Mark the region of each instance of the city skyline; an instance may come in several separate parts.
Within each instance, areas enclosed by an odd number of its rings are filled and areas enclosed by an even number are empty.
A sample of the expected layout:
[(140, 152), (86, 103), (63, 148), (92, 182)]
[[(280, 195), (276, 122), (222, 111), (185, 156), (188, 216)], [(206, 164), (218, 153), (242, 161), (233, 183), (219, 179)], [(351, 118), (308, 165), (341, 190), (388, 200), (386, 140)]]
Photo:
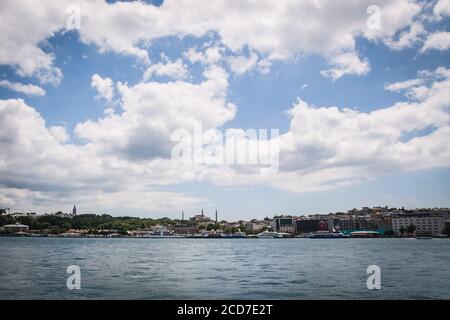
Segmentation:
[(383, 206), (355, 208), (342, 212), (330, 212), (326, 214), (295, 215), (287, 214), (280, 214), (252, 220), (240, 219), (233, 221), (219, 217), (217, 208), (213, 218), (205, 213), (203, 209), (186, 217), (183, 210), (180, 219), (172, 219), (165, 217), (160, 217), (156, 219), (131, 217), (129, 216), (115, 217), (105, 214), (77, 214), (75, 207), (71, 213), (64, 213), (60, 211), (55, 213), (40, 215), (33, 213), (12, 213), (7, 209), (0, 209), (0, 233), (4, 235), (27, 236), (92, 237), (173, 238), (225, 238), (291, 238), (295, 237), (319, 239), (393, 237), (412, 237), (430, 239), (434, 237), (446, 238), (450, 233), (450, 208), (417, 208), (409, 210), (404, 208), (391, 208)]
[[(214, 210), (231, 220), (241, 217), (247, 219), (300, 211), (316, 214), (382, 204), (391, 207), (449, 207), (450, 182), (450, 38), (448, 1), (381, 0), (374, 6), (372, 2), (298, 1), (250, 3), (218, 1), (213, 7), (209, 2), (142, 1), (134, 2), (65, 0), (54, 3), (42, 1), (5, 1), (1, 9), (8, 18), (0, 21), (3, 32), (0, 36), (0, 161), (0, 208), (41, 213), (62, 210), (70, 212), (76, 203), (78, 212), (105, 212), (112, 215), (176, 218), (202, 208), (214, 215)], [(229, 131), (246, 143), (245, 130), (253, 129), (259, 134), (253, 140), (263, 150), (273, 141), (278, 147), (276, 172), (261, 174), (262, 163), (183, 164), (173, 159), (173, 133), (179, 130), (192, 130), (196, 125), (216, 132), (215, 138)], [(279, 137), (268, 136), (267, 142), (258, 132), (272, 129), (279, 130)]]
[(438, 211), (442, 210), (446, 211), (450, 211), (450, 206), (445, 207), (432, 206), (434, 207), (408, 207), (402, 206), (398, 207), (394, 207), (386, 205), (367, 206), (347, 208), (346, 210), (333, 210), (326, 212), (301, 212), (301, 210), (294, 212), (277, 212), (267, 215), (255, 217), (234, 219), (228, 219), (226, 215), (220, 215), (220, 210), (216, 208), (209, 212), (202, 208), (192, 211), (181, 210), (178, 216), (157, 216), (147, 215), (142, 217), (138, 216), (128, 215), (125, 213), (117, 215), (102, 211), (98, 212), (81, 212), (74, 206), (72, 212), (60, 210), (53, 212), (46, 211), (41, 213), (34, 211), (24, 212), (26, 211), (15, 211), (10, 208), (0, 208), (0, 214), (13, 215), (56, 215), (61, 214), (66, 216), (85, 215), (104, 215), (102, 214), (110, 215), (114, 217), (125, 217), (148, 218), (159, 219), (168, 218), (174, 220), (189, 220), (201, 217), (207, 220), (216, 221), (248, 221), (270, 219), (277, 217), (309, 217), (341, 214), (348, 215), (365, 215), (374, 213), (399, 212), (419, 212)]

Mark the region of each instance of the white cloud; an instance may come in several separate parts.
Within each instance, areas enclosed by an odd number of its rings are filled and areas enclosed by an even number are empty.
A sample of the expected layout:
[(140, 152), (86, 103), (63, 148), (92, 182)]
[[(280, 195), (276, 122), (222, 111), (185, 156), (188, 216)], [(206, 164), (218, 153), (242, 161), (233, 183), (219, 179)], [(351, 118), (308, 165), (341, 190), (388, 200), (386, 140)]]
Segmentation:
[(61, 126), (53, 126), (49, 128), (49, 133), (60, 143), (64, 143), (68, 142), (69, 138), (69, 136), (67, 132), (65, 127)]
[[(362, 75), (370, 71), (368, 58), (357, 55), (356, 38), (363, 37), (375, 42), (382, 42), (396, 50), (412, 46), (426, 33), (417, 17), (422, 9), (421, 4), (406, 0), (378, 1), (382, 11), (382, 29), (369, 31), (366, 24), (366, 8), (373, 2), (368, 0), (332, 1), (218, 1), (166, 0), (160, 8), (138, 1), (109, 4), (104, 1), (81, 1), (82, 26), (79, 31), (82, 42), (96, 45), (101, 52), (113, 52), (134, 56), (146, 66), (145, 82), (132, 85), (117, 83), (117, 95), (120, 99), (120, 115), (109, 107), (102, 118), (78, 123), (73, 134), (83, 142), (73, 145), (66, 129), (60, 126), (48, 127), (39, 113), (21, 100), (0, 100), (0, 202), (18, 206), (29, 201), (36, 207), (84, 201), (91, 208), (132, 208), (162, 212), (200, 203), (204, 199), (162, 190), (158, 187), (182, 182), (207, 180), (224, 185), (261, 184), (295, 192), (330, 189), (360, 182), (386, 173), (448, 166), (450, 159), (449, 131), (450, 71), (444, 68), (419, 73), (418, 78), (386, 85), (387, 91), (404, 91), (410, 100), (371, 112), (359, 112), (351, 109), (329, 106), (315, 107), (300, 99), (288, 112), (290, 119), (289, 131), (279, 138), (281, 146), (279, 175), (261, 176), (258, 167), (182, 166), (169, 160), (171, 146), (170, 135), (176, 129), (202, 124), (204, 129), (220, 128), (235, 117), (236, 107), (227, 101), (228, 77), (222, 62), (229, 62), (232, 72), (243, 73), (254, 68), (267, 73), (275, 60), (289, 60), (305, 55), (321, 55), (331, 66), (321, 73), (335, 80), (347, 74)], [(55, 65), (51, 50), (42, 50), (42, 43), (56, 33), (64, 30), (67, 6), (72, 1), (45, 2), (11, 1), (1, 3), (0, 64), (13, 65), (21, 76), (36, 76), (43, 82), (57, 83), (61, 78), (60, 70)], [(150, 65), (147, 49), (153, 40), (168, 36), (185, 36), (204, 37), (213, 34), (215, 40), (201, 47), (188, 49), (183, 56), (191, 63), (201, 63), (204, 68), (204, 80), (197, 84), (187, 82), (187, 68), (181, 59)], [(90, 82), (100, 96), (110, 103), (115, 96), (113, 80), (94, 74)], [(151, 80), (155, 76), (167, 76), (176, 80), (161, 84)], [(432, 34), (425, 43), (424, 51), (435, 47)], [(439, 16), (446, 11), (436, 6)], [(426, 128), (430, 132), (418, 134)]]
[(421, 50), (421, 52), (425, 52), (431, 50), (438, 50), (442, 51), (447, 50), (450, 48), (450, 32), (437, 32), (430, 34), (427, 38)]
[(4, 87), (4, 88), (31, 96), (45, 96), (46, 93), (44, 89), (38, 86), (31, 84), (24, 84), (16, 82), (12, 82), (8, 80), (0, 80), (0, 87)]
[(401, 82), (396, 82), (385, 86), (385, 89), (391, 91), (396, 92), (420, 85), (424, 83), (424, 79), (410, 79), (412, 80), (408, 80)]
[(213, 65), (204, 72), (206, 80), (199, 84), (193, 84), (181, 81), (162, 83), (155, 82), (141, 83), (130, 87), (126, 84), (118, 83), (118, 91), (121, 97), (121, 103), (123, 111), (122, 115), (110, 114), (97, 121), (88, 121), (77, 125), (75, 132), (81, 138), (86, 139), (94, 143), (98, 149), (106, 153), (118, 153), (129, 159), (143, 159), (166, 158), (170, 156), (171, 144), (170, 137), (173, 131), (179, 128), (184, 128), (191, 130), (196, 124), (201, 124), (205, 130), (212, 128), (219, 127), (234, 117), (236, 110), (235, 106), (226, 102), (226, 92), (228, 87), (227, 74), (222, 68)]
[(449, 166), (450, 160), (450, 117), (448, 111), (450, 104), (450, 69), (439, 68), (432, 71), (428, 70), (419, 73), (419, 78), (393, 84), (389, 90), (406, 90), (407, 96), (412, 96), (407, 92), (421, 88), (421, 94), (416, 93), (413, 101), (398, 103), (388, 107), (370, 112), (359, 112), (349, 108), (325, 107), (317, 107), (300, 100), (288, 112), (290, 119), (289, 131), (280, 137), (280, 172), (272, 176), (263, 176), (258, 174), (258, 168), (247, 170), (209, 168), (201, 175), (205, 179), (210, 179), (220, 185), (268, 185), (293, 192), (306, 192), (332, 189), (355, 184), (394, 172), (410, 171)]
[(258, 63), (258, 69), (262, 74), (266, 74), (270, 73), (271, 68), (272, 64), (268, 59), (260, 59)]
[(199, 62), (203, 62), (204, 60), (204, 54), (193, 47), (190, 48), (182, 54), (189, 62), (193, 64)]
[(361, 61), (358, 56), (353, 53), (343, 53), (331, 59), (331, 63), (336, 67), (321, 71), (321, 75), (332, 78), (334, 80), (338, 79), (344, 75), (348, 74), (361, 75), (366, 74), (370, 71), (370, 67), (367, 59)]
[(422, 41), (422, 37), (427, 34), (421, 22), (415, 22), (411, 24), (407, 30), (403, 31), (399, 34), (398, 39), (390, 39), (386, 40), (386, 44), (391, 48), (395, 50), (401, 50), (405, 48), (411, 48), (415, 44)]
[(158, 185), (168, 183), (168, 177), (172, 176), (171, 183), (175, 177), (178, 181), (185, 181), (190, 176), (159, 161), (147, 164), (136, 164), (120, 159), (115, 156), (100, 155), (93, 144), (77, 145), (68, 143), (68, 136), (64, 127), (46, 127), (43, 118), (35, 109), (25, 104), (22, 99), (15, 100), (0, 100), (0, 146), (2, 150), (0, 154), (0, 203), (9, 207), (41, 212), (66, 208), (70, 209), (73, 203), (83, 203), (84, 212), (112, 212), (123, 215), (129, 209), (142, 214), (173, 214), (181, 208), (190, 208), (201, 203), (206, 203), (204, 199), (180, 193), (158, 190)]
[(227, 58), (227, 60), (229, 64), (232, 71), (237, 74), (242, 74), (253, 68), (257, 65), (258, 61), (258, 57), (254, 52), (247, 57), (248, 56), (231, 56)]
[(183, 55), (189, 62), (193, 64), (199, 62), (205, 65), (212, 65), (217, 64), (221, 61), (223, 57), (221, 52), (225, 49), (217, 45), (207, 45), (203, 52), (198, 50), (194, 47), (189, 48), (188, 50), (183, 53)]
[[(357, 183), (391, 172), (425, 169), (448, 165), (450, 158), (450, 146), (447, 141), (450, 136), (448, 106), (449, 108), (450, 71), (442, 67), (432, 71), (428, 70), (419, 72), (419, 78), (387, 85), (386, 89), (395, 91), (404, 90), (410, 98), (414, 98), (415, 102), (405, 102), (368, 113), (360, 112), (351, 109), (331, 107), (314, 107), (300, 100), (288, 113), (291, 118), (289, 132), (281, 136), (280, 173), (272, 176), (260, 176), (259, 166), (253, 167), (237, 168), (230, 166), (204, 166), (193, 168), (187, 165), (177, 168), (188, 173), (191, 180), (209, 180), (219, 185), (246, 185), (263, 184), (294, 192), (304, 192), (330, 189)], [(128, 93), (124, 95), (124, 105), (144, 106), (148, 101), (147, 112), (153, 108), (154, 94), (143, 96), (142, 92), (153, 92), (151, 87), (139, 87), (125, 88)], [(108, 121), (93, 125), (100, 136), (91, 135), (91, 142), (103, 141), (111, 144), (118, 139), (105, 139), (103, 127), (113, 128)], [(187, 123), (179, 122), (187, 116), (179, 113), (180, 120), (175, 118), (176, 112), (171, 119), (177, 126), (190, 127)], [(166, 144), (164, 134), (158, 133), (159, 139), (156, 143), (149, 139), (150, 133), (145, 135), (150, 145), (154, 146), (159, 142)], [(217, 127), (232, 117), (219, 117), (220, 121), (212, 121), (208, 127)], [(429, 133), (415, 137), (415, 133), (427, 128), (433, 128)], [(131, 141), (133, 136), (122, 132), (119, 136)], [(132, 132), (148, 130), (142, 126), (133, 128)], [(203, 117), (196, 111), (188, 114), (196, 114), (194, 122)], [(160, 129), (166, 127), (170, 124), (158, 121)], [(127, 97), (139, 97), (132, 104)], [(117, 121), (133, 122), (119, 117)], [(166, 89), (158, 86), (158, 93)], [(83, 132), (89, 132), (86, 127), (81, 127)], [(413, 137), (405, 140), (405, 134)], [(145, 118), (156, 118), (153, 114)], [(139, 150), (145, 150), (141, 144)], [(126, 109), (127, 114), (133, 112)], [(137, 112), (142, 115), (144, 110)], [(164, 115), (161, 119), (169, 118)], [(418, 94), (419, 87), (422, 92)]]
[(182, 80), (187, 78), (189, 73), (187, 66), (183, 63), (181, 59), (177, 59), (175, 62), (170, 61), (167, 57), (163, 56), (163, 62), (156, 64), (151, 65), (144, 73), (143, 77), (144, 81), (148, 81), (150, 79), (154, 76), (163, 77), (167, 77), (173, 79), (177, 79)]
[(438, 80), (442, 80), (450, 77), (450, 70), (443, 67), (440, 67), (434, 70), (422, 70), (418, 72), (418, 78), (389, 84), (385, 84), (385, 89), (389, 91), (396, 92), (404, 92), (407, 97), (413, 100), (423, 100), (429, 96), (433, 92), (429, 90), (429, 84), (434, 82)]
[[(419, 32), (422, 27), (421, 17), (424, 6), (424, 2), (405, 0), (403, 1), (394, 1), (377, 3), (381, 10), (381, 28), (362, 28), (361, 31), (367, 39), (375, 41), (381, 41), (396, 50), (401, 49), (402, 42), (407, 48), (413, 42), (412, 35), (419, 34)], [(408, 41), (402, 40), (400, 39), (403, 38), (409, 39)]]
[(450, 16), (450, 0), (439, 0), (435, 6), (433, 10), (434, 14), (437, 16)]
[(47, 213), (60, 211), (71, 212), (74, 203), (77, 204), (78, 213), (103, 213), (119, 215), (123, 216), (128, 215), (147, 217), (157, 217), (166, 216), (174, 219), (179, 218), (180, 208), (193, 211), (207, 203), (205, 199), (174, 192), (154, 190), (140, 187), (124, 188), (119, 191), (105, 191), (97, 189), (89, 190), (76, 190), (69, 193), (60, 193), (56, 191), (37, 191), (28, 189), (14, 188), (0, 188), (0, 203), (5, 206), (11, 208), (18, 208), (27, 212)]
[[(313, 186), (307, 185), (303, 188), (324, 189), (337, 186), (341, 183), (356, 183), (373, 177), (391, 172), (405, 170), (415, 170), (434, 167), (447, 166), (450, 160), (450, 145), (447, 141), (450, 137), (449, 116), (448, 112), (450, 97), (450, 77), (449, 70), (441, 68), (432, 73), (437, 78), (425, 87), (427, 91), (417, 98), (418, 102), (398, 103), (390, 107), (367, 113), (359, 112), (349, 109), (340, 109), (333, 107), (314, 107), (300, 100), (289, 112), (291, 121), (289, 133), (284, 136), (284, 155), (281, 162), (281, 168), (291, 172), (289, 180), (305, 175), (307, 180), (312, 179)], [(417, 132), (430, 127), (435, 129), (430, 133), (404, 141), (404, 134)], [(412, 81), (402, 85), (396, 84), (390, 89), (411, 88), (423, 84), (424, 80)], [(293, 190), (299, 186), (292, 181), (292, 185), (286, 188)]]
[(425, 79), (421, 78), (417, 79), (413, 79), (400, 82), (396, 82), (385, 86), (386, 90), (394, 92), (400, 92), (404, 91), (406, 96), (411, 99), (420, 100), (424, 98), (428, 93), (429, 91), (425, 84)]
[(230, 53), (222, 46), (215, 44), (206, 44), (202, 49), (204, 51), (199, 51), (194, 46), (183, 52), (183, 57), (188, 60), (191, 64), (200, 63), (205, 66), (216, 65), (222, 62), (226, 62), (232, 72), (239, 75), (256, 68), (260, 72), (264, 74), (270, 72), (272, 62), (267, 59), (260, 59), (255, 51), (248, 54), (243, 54), (242, 52), (234, 53)]
[(63, 29), (64, 17), (63, 13), (59, 12), (58, 6), (41, 4), (37, 2), (7, 0), (2, 2), (0, 6), (1, 10), (0, 28), (2, 31), (0, 34), (0, 64), (10, 65), (17, 68), (17, 73), (21, 76), (27, 77), (33, 75), (38, 77), (42, 83), (51, 83), (57, 85), (60, 81), (62, 76), (60, 70), (53, 65), (54, 61), (54, 55), (50, 52), (44, 52), (40, 46), (43, 41), (59, 30)]
[(212, 66), (205, 72), (205, 80), (198, 85), (180, 81), (165, 83), (140, 83), (133, 86), (118, 83), (122, 109), (121, 115), (111, 113), (96, 121), (86, 121), (77, 125), (75, 135), (86, 140), (84, 144), (72, 144), (64, 127), (47, 128), (41, 116), (21, 100), (0, 100), (0, 175), (1, 201), (16, 206), (31, 202), (32, 206), (42, 208), (46, 206), (72, 204), (78, 200), (86, 203), (89, 208), (119, 212), (123, 208), (131, 208), (136, 212), (145, 212), (146, 208), (155, 212), (167, 212), (204, 203), (204, 199), (167, 191), (159, 191), (159, 186), (191, 181), (210, 181), (219, 185), (239, 186), (246, 185), (266, 185), (293, 192), (305, 192), (331, 189), (362, 182), (384, 174), (449, 166), (450, 160), (450, 117), (448, 112), (450, 97), (450, 70), (445, 68), (419, 72), (418, 78), (386, 86), (391, 90), (409, 90), (420, 87), (426, 90), (413, 101), (402, 102), (371, 112), (359, 112), (351, 109), (326, 106), (316, 107), (300, 100), (288, 112), (290, 119), (289, 131), (279, 137), (280, 147), (280, 172), (275, 175), (260, 175), (258, 166), (230, 166), (184, 165), (171, 161), (167, 153), (170, 143), (170, 135), (175, 128), (190, 128), (195, 124), (203, 124), (204, 129), (219, 128), (234, 117), (236, 108), (225, 101), (228, 84), (226, 73), (220, 67)]
[(96, 89), (98, 93), (97, 97), (103, 99), (108, 102), (111, 102), (114, 96), (114, 85), (113, 81), (109, 78), (107, 77), (103, 78), (97, 74), (94, 74), (91, 79), (91, 86)]
[[(412, 0), (382, 0), (377, 3), (382, 9), (382, 27), (378, 30), (368, 30), (366, 8), (374, 3), (370, 0), (335, 1), (331, 0), (315, 1), (276, 1), (266, 0), (257, 2), (236, 0), (209, 1), (203, 0), (167, 0), (159, 7), (139, 1), (107, 3), (101, 0), (91, 1), (80, 1), (81, 19), (80, 39), (85, 43), (96, 45), (102, 53), (110, 51), (135, 57), (145, 64), (149, 64), (147, 48), (154, 39), (170, 36), (187, 36), (202, 37), (214, 33), (218, 35), (220, 45), (237, 54), (246, 47), (270, 61), (278, 59), (290, 59), (306, 54), (320, 54), (335, 66), (326, 73), (335, 79), (345, 74), (365, 74), (368, 69), (368, 63), (364, 57), (358, 59), (355, 39), (361, 35), (370, 40), (390, 43), (406, 28), (414, 22), (423, 7)], [(17, 0), (2, 1), (1, 36), (0, 63), (17, 66), (18, 73), (25, 76), (38, 75), (43, 82), (50, 81), (57, 83), (61, 76), (60, 70), (55, 67), (53, 54), (42, 51), (39, 45), (54, 34), (64, 30), (68, 16), (66, 8), (74, 3), (69, 0), (54, 2)], [(221, 55), (219, 46), (213, 46), (207, 50), (205, 57), (191, 55), (191, 60), (205, 59), (214, 65)], [(409, 46), (413, 41), (413, 35), (403, 36), (396, 46)], [(418, 34), (417, 29), (411, 34)]]

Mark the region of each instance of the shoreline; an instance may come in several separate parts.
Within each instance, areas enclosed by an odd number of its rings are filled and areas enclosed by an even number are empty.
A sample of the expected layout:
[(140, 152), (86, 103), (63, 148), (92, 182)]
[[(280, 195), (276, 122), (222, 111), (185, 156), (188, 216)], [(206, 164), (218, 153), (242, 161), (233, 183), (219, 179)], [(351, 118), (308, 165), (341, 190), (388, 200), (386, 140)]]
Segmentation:
[(305, 237), (299, 236), (279, 238), (275, 237), (271, 238), (259, 238), (255, 236), (247, 237), (194, 237), (190, 236), (156, 237), (142, 237), (120, 236), (109, 237), (107, 236), (74, 236), (52, 235), (40, 235), (35, 234), (31, 235), (0, 235), (0, 237), (11, 238), (57, 238), (80, 239), (156, 239), (187, 240), (185, 239), (194, 240), (237, 240), (242, 239), (249, 240), (253, 240), (278, 239), (276, 240), (285, 239), (291, 239), (289, 240), (298, 239), (318, 240), (320, 239), (324, 240), (363, 239), (394, 239), (417, 240), (445, 239), (450, 239), (450, 237), (432, 237), (425, 239), (414, 237), (362, 237), (332, 238), (311, 238), (307, 236)]

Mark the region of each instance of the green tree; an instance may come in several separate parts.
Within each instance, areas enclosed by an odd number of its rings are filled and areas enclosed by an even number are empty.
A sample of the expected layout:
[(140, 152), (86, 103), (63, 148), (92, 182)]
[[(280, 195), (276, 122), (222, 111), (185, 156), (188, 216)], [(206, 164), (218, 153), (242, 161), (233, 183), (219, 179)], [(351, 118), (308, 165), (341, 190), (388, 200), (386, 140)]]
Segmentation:
[(405, 226), (401, 226), (399, 229), (401, 236), (403, 236), (406, 231), (407, 230), (403, 227)]
[(415, 232), (416, 228), (417, 227), (412, 224), (410, 224), (407, 228), (407, 230), (406, 228), (407, 233), (412, 234)]
[(128, 230), (125, 228), (119, 228), (121, 229), (117, 229), (117, 233), (119, 233), (121, 235), (126, 235), (128, 234)]
[(57, 226), (52, 226), (49, 231), (51, 234), (55, 234), (56, 235), (61, 233), (61, 229)]
[(232, 227), (231, 230), (232, 233), (235, 233), (239, 231), (240, 229), (236, 227)]
[(1, 215), (0, 218), (0, 226), (2, 226), (10, 224), (13, 224), (17, 221), (10, 215)]

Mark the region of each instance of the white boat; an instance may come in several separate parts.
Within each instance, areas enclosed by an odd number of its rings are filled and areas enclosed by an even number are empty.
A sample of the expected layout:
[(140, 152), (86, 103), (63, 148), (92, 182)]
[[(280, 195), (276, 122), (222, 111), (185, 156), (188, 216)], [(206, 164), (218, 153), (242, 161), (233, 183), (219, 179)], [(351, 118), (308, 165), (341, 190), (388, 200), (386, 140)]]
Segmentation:
[(257, 238), (277, 238), (279, 237), (277, 232), (269, 231), (264, 231), (256, 235)]
[(245, 232), (237, 231), (239, 232), (235, 232), (230, 236), (233, 238), (247, 238), (247, 234)]
[(310, 239), (336, 239), (349, 238), (349, 235), (346, 235), (341, 232), (331, 231), (316, 231), (318, 232), (311, 233), (309, 236)]
[(275, 236), (275, 238), (292, 238), (293, 236), (291, 233), (287, 233), (277, 232)]
[(165, 228), (159, 228), (148, 234), (143, 237), (148, 238), (181, 238), (181, 236), (176, 235), (171, 231)]
[(200, 237), (205, 238), (211, 237), (212, 233), (210, 231), (204, 230), (200, 232)]
[(431, 240), (432, 238), (432, 234), (429, 232), (417, 232), (415, 238), (415, 239), (420, 240)]

